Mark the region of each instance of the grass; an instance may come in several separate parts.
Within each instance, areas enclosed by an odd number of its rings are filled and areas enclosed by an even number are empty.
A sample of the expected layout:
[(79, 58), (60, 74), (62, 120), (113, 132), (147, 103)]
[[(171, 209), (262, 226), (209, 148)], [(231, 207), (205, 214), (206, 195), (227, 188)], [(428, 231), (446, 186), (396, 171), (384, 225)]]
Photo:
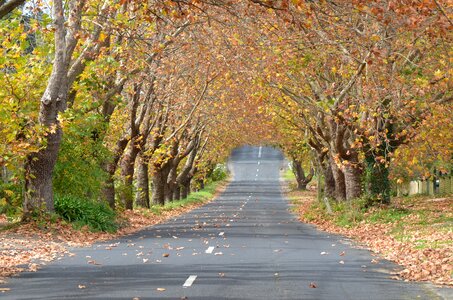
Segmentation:
[(218, 189), (225, 181), (215, 181), (207, 184), (204, 189), (200, 190), (201, 191), (191, 193), (187, 198), (176, 201), (170, 202), (162, 206), (156, 205), (151, 205), (150, 211), (154, 214), (158, 215), (162, 214), (162, 212), (166, 211), (170, 211), (178, 208), (187, 206), (193, 204), (197, 204), (206, 202), (213, 199)]
[[(443, 238), (442, 235), (453, 232), (453, 213), (452, 198), (444, 198), (432, 199), (425, 196), (394, 198), (390, 205), (381, 205), (368, 207), (364, 206), (365, 200), (359, 199), (354, 201), (338, 202), (331, 203), (333, 214), (327, 214), (324, 203), (317, 202), (314, 198), (309, 202), (302, 203), (297, 199), (301, 197), (292, 190), (289, 194), (291, 201), (295, 205), (292, 209), (301, 213), (301, 218), (308, 222), (319, 222), (324, 220), (329, 221), (338, 226), (346, 228), (357, 228), (365, 224), (369, 224), (379, 226), (385, 226), (389, 228), (388, 234), (399, 241), (412, 243), (415, 249), (440, 248), (452, 247), (453, 241)], [(300, 205), (306, 206), (302, 209)]]
[(293, 181), (295, 180), (295, 176), (291, 169), (287, 168), (286, 169), (283, 175), (283, 179), (287, 181)]

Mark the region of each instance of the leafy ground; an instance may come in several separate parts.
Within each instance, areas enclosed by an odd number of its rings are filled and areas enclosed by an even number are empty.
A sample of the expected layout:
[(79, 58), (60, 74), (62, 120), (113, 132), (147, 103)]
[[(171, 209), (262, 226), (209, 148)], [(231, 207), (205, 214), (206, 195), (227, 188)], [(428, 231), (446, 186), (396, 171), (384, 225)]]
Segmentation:
[(332, 204), (333, 214), (327, 214), (324, 204), (317, 202), (315, 191), (296, 191), (291, 183), (288, 189), (288, 196), (294, 205), (294, 210), (298, 215), (301, 221), (314, 224), (322, 230), (347, 236), (357, 241), (381, 256), (397, 263), (404, 269), (391, 278), (418, 281), (429, 281), (439, 285), (453, 286), (453, 197), (437, 198), (433, 199), (428, 197), (408, 197), (392, 199), (392, 205), (382, 206), (365, 209), (360, 201), (340, 204)]
[(136, 232), (149, 226), (154, 225), (189, 211), (213, 199), (226, 185), (226, 181), (209, 184), (204, 190), (192, 194), (186, 199), (170, 203), (164, 206), (153, 206), (150, 210), (142, 209), (131, 211), (126, 211), (121, 214), (120, 227), (116, 233), (92, 232), (86, 227), (75, 229), (73, 225), (59, 219), (24, 224), (16, 223), (9, 223), (5, 215), (0, 215), (0, 284), (4, 282), (5, 278), (23, 271), (37, 271), (39, 267), (55, 259), (59, 259), (65, 255), (71, 255), (67, 247), (87, 246), (95, 242), (111, 239)]

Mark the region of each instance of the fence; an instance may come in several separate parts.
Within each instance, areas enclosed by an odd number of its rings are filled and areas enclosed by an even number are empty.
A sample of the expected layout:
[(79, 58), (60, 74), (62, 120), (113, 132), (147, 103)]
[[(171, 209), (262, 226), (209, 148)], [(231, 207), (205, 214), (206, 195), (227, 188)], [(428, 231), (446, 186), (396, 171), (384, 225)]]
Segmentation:
[(453, 176), (443, 176), (445, 177), (440, 177), (433, 179), (427, 180), (423, 180), (411, 181), (408, 183), (399, 184), (397, 188), (397, 192), (398, 196), (409, 195), (423, 194), (430, 195), (442, 195), (449, 194), (453, 193)]

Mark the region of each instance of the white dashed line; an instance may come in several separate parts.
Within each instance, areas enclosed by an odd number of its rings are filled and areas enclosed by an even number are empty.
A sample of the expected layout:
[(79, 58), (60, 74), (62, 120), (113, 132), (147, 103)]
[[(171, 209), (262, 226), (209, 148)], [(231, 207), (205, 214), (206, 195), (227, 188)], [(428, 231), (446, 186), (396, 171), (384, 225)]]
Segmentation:
[(259, 168), (257, 168), (257, 172), (259, 172)]
[(208, 248), (205, 252), (205, 253), (210, 254), (213, 252), (214, 248), (214, 246), (212, 246), (208, 247)]
[(197, 277), (197, 275), (190, 275), (187, 279), (183, 285), (183, 287), (190, 287), (193, 283)]
[(260, 161), (258, 161), (258, 165), (260, 165)]
[(262, 146), (260, 146), (259, 149), (258, 158), (261, 158), (262, 152)]

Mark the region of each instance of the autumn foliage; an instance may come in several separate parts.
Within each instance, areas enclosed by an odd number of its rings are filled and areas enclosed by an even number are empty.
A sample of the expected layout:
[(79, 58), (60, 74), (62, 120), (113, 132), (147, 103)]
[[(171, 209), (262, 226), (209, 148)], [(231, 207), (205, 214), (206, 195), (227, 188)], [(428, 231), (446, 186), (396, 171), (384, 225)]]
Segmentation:
[(395, 184), (416, 179), (430, 180), (435, 176), (451, 176), (452, 140), (452, 7), (449, 1), (388, 0), (384, 1), (260, 1), (154, 1), (114, 0), (98, 1), (55, 0), (51, 3), (44, 1), (0, 1), (0, 211), (13, 219), (33, 220), (55, 211), (55, 204), (67, 199), (89, 203), (100, 202), (121, 214), (132, 209), (148, 209), (188, 197), (191, 192), (203, 188), (234, 148), (243, 144), (268, 144), (281, 148), (292, 162), (301, 190), (316, 176), (320, 198), (338, 201), (366, 198), (368, 205), (390, 203)]

